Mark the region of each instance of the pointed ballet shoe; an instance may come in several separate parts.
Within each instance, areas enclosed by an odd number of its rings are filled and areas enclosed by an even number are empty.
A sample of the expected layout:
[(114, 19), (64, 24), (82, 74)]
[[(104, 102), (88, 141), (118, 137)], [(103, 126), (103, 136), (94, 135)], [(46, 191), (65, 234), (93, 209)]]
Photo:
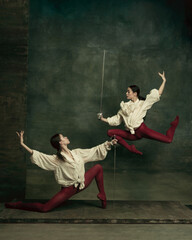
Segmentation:
[(137, 154), (142, 155), (143, 155), (143, 153), (137, 150), (135, 146), (136, 145), (130, 145), (130, 151)]
[(101, 201), (102, 207), (104, 209), (106, 209), (107, 203), (106, 196), (101, 194), (100, 192), (97, 196), (100, 201)]
[(170, 125), (175, 127), (176, 128), (179, 122), (179, 116), (175, 116), (177, 117), (174, 119), (175, 120), (171, 122)]

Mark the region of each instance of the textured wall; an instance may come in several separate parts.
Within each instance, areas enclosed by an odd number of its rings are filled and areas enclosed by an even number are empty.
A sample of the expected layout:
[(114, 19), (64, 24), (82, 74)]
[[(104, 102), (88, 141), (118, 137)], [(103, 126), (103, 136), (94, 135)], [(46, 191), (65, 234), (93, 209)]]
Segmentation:
[[(104, 116), (111, 116), (118, 111), (120, 101), (125, 99), (126, 87), (131, 84), (138, 84), (141, 88), (141, 94), (145, 95), (153, 88), (158, 88), (162, 82), (156, 72), (165, 70), (167, 81), (166, 87), (160, 102), (154, 105), (147, 115), (146, 123), (150, 128), (163, 133), (169, 128), (169, 124), (178, 113), (181, 119), (172, 145), (166, 144), (144, 139), (135, 143), (136, 147), (143, 152), (143, 156), (134, 155), (121, 147), (117, 148), (117, 166), (116, 177), (118, 188), (115, 198), (126, 199), (156, 199), (169, 200), (192, 199), (192, 193), (184, 185), (192, 181), (191, 172), (192, 157), (191, 142), (191, 93), (191, 32), (189, 15), (185, 15), (187, 8), (184, 1), (156, 1), (148, 0), (136, 1), (130, 0), (124, 1), (106, 0), (100, 1), (92, 0), (74, 1), (32, 0), (30, 8), (30, 27), (29, 70), (28, 99), (27, 133), (28, 144), (35, 149), (48, 153), (55, 153), (49, 143), (49, 138), (58, 131), (69, 137), (71, 141), (71, 148), (80, 147), (84, 148), (91, 147), (107, 139), (106, 134), (108, 126), (97, 120), (96, 115), (99, 108), (103, 49), (107, 50), (106, 57), (103, 108)], [(48, 198), (59, 188), (56, 184), (51, 173), (45, 173), (28, 162), (27, 187), (27, 198)], [(107, 159), (103, 162), (106, 184), (109, 198), (113, 198), (113, 153), (110, 153)], [(95, 198), (95, 188), (91, 188), (88, 197)], [(84, 194), (81, 198), (87, 198)]]
[(19, 147), (18, 140), (15, 131), (20, 129), (24, 129), (26, 122), (26, 86), (27, 72), (28, 24), (28, 0), (7, 1), (1, 0), (0, 3), (0, 113), (1, 117), (0, 126), (0, 200), (4, 201), (16, 198), (23, 198), (25, 194), (26, 166), (24, 154)]

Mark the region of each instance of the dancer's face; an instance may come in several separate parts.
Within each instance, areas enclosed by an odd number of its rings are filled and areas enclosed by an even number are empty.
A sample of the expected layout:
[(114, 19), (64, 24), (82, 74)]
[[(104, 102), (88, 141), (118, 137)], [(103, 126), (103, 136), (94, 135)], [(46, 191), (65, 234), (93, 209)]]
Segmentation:
[(60, 142), (59, 141), (60, 145), (68, 145), (70, 143), (69, 139), (65, 136), (64, 136), (61, 134), (59, 134)]
[(128, 88), (126, 94), (127, 99), (132, 100), (136, 98), (137, 97), (137, 93), (132, 91), (132, 89), (130, 88)]

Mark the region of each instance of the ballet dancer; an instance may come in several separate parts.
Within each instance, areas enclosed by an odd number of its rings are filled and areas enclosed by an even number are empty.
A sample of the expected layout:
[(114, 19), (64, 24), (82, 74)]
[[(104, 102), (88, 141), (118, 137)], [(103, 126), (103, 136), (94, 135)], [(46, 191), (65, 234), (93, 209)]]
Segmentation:
[(159, 89), (152, 89), (149, 94), (145, 98), (140, 95), (140, 90), (138, 86), (134, 85), (129, 86), (126, 93), (126, 96), (129, 101), (120, 103), (120, 109), (116, 115), (108, 118), (104, 118), (102, 113), (98, 113), (98, 119), (109, 124), (111, 126), (117, 126), (124, 122), (125, 126), (125, 130), (117, 129), (110, 129), (107, 134), (111, 137), (115, 135), (116, 139), (117, 139), (119, 144), (120, 144), (126, 148), (131, 152), (142, 155), (143, 153), (137, 150), (134, 145), (129, 145), (124, 139), (132, 141), (138, 140), (144, 138), (155, 140), (166, 143), (171, 143), (177, 126), (179, 122), (179, 118), (177, 115), (174, 121), (170, 123), (171, 127), (167, 130), (166, 135), (162, 134), (151, 129), (146, 126), (144, 122), (144, 119), (148, 110), (152, 107), (153, 104), (159, 101), (162, 94), (164, 90), (166, 79), (164, 71), (158, 75), (162, 78), (162, 83)]
[(102, 208), (106, 208), (106, 195), (104, 190), (103, 175), (103, 170), (101, 165), (97, 164), (85, 172), (84, 163), (91, 162), (105, 159), (107, 152), (111, 149), (111, 145), (117, 144), (117, 140), (107, 141), (104, 143), (89, 149), (82, 149), (78, 148), (71, 151), (68, 147), (70, 143), (69, 139), (61, 134), (57, 134), (52, 137), (50, 141), (52, 146), (57, 150), (57, 155), (48, 155), (32, 149), (25, 144), (23, 139), (24, 131), (20, 132), (16, 132), (20, 140), (21, 146), (31, 154), (30, 158), (32, 162), (41, 168), (45, 170), (54, 171), (55, 178), (57, 183), (61, 185), (61, 190), (46, 203), (37, 203), (13, 202), (5, 203), (5, 207), (9, 208), (26, 210), (31, 211), (43, 212), (47, 212), (61, 205), (65, 201), (74, 195), (78, 193), (87, 188), (94, 178), (95, 178), (99, 192), (97, 196), (100, 200), (102, 205)]

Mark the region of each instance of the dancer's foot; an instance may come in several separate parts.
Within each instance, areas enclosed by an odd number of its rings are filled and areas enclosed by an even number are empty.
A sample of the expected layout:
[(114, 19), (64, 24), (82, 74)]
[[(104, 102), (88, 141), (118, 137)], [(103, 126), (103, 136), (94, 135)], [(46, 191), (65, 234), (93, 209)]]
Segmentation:
[(102, 207), (104, 209), (105, 209), (107, 204), (106, 195), (104, 194), (99, 193), (97, 196), (100, 201), (101, 201)]
[(175, 120), (170, 123), (170, 125), (176, 128), (179, 122), (179, 116), (176, 116)]
[(140, 155), (143, 155), (143, 153), (137, 150), (135, 146), (136, 145), (130, 145), (130, 147), (129, 151)]
[(13, 202), (5, 203), (5, 207), (8, 208), (16, 208), (21, 204), (23, 203), (20, 201), (16, 202)]
[(179, 122), (179, 116), (175, 116), (177, 117), (170, 123), (171, 127), (167, 130), (166, 134), (167, 138), (167, 141), (164, 142), (171, 143), (173, 140), (174, 134), (177, 126)]

